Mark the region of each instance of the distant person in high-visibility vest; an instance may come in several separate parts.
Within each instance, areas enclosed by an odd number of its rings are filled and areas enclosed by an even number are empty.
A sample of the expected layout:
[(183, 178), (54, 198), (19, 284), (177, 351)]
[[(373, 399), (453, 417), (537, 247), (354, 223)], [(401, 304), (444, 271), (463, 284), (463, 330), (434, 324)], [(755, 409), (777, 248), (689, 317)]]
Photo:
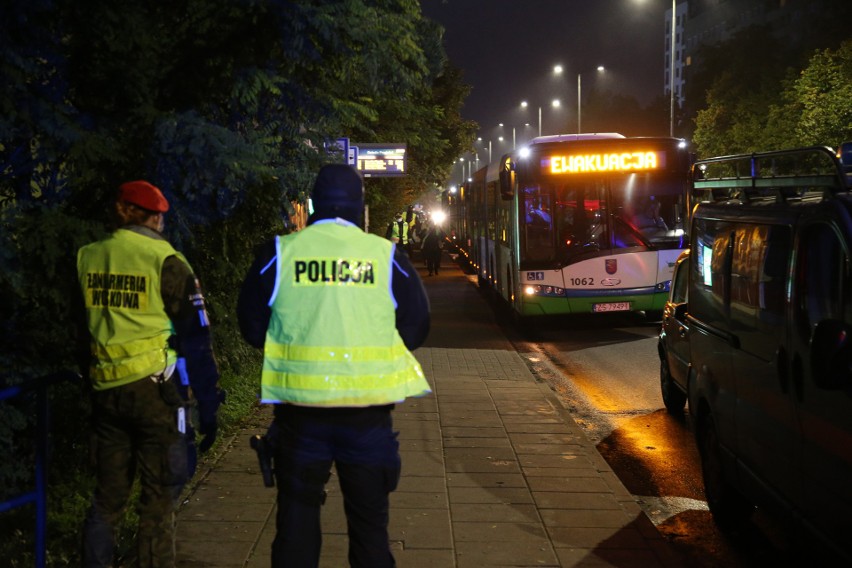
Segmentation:
[(409, 225), (405, 221), (402, 213), (401, 212), (396, 215), (394, 220), (389, 224), (386, 233), (386, 238), (395, 244), (398, 245), (401, 250), (408, 253), (409, 233)]
[(359, 567), (384, 568), (396, 565), (388, 541), (389, 495), (397, 487), (402, 463), (390, 413), (396, 403), (432, 392), (412, 351), (424, 342), (430, 327), (429, 305), (422, 282), (408, 258), (396, 244), (359, 228), (364, 207), (363, 184), (358, 172), (348, 165), (325, 165), (318, 174), (312, 195), (315, 211), (304, 230), (278, 237), (261, 249), (242, 286), (238, 304), (239, 326), (247, 342), (264, 350), (261, 390), (261, 402), (274, 405), (274, 422), (267, 437), (273, 448), (275, 479), (278, 488), (276, 534), (272, 547), (272, 567), (318, 567), (321, 544), (320, 510), (325, 498), (325, 486), (334, 463), (343, 495), (348, 527), (350, 565)]
[(129, 498), (137, 471), (140, 477), (139, 523), (137, 535), (138, 567), (175, 567), (175, 529), (174, 514), (180, 493), (194, 465), (194, 441), (185, 437), (193, 434), (186, 400), (182, 398), (179, 374), (186, 377), (197, 405), (201, 438), (199, 450), (205, 452), (214, 442), (217, 432), (217, 411), (224, 394), (218, 387), (219, 374), (212, 347), (209, 322), (199, 282), (185, 258), (171, 246), (162, 234), (164, 215), (170, 206), (160, 190), (144, 180), (121, 184), (115, 207), (118, 229), (104, 239), (79, 249), (76, 264), (82, 296), (80, 303), (80, 364), (92, 387), (92, 421), (96, 475), (96, 490), (82, 530), (84, 568), (114, 566), (115, 530)]

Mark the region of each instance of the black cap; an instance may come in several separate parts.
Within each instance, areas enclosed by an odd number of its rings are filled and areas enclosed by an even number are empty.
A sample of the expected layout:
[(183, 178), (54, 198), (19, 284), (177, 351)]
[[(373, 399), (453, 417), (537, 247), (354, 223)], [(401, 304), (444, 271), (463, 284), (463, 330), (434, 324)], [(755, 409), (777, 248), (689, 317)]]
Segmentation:
[(313, 206), (316, 213), (323, 214), (332, 214), (357, 223), (364, 208), (364, 192), (362, 179), (358, 172), (351, 166), (343, 164), (327, 164), (321, 168), (316, 179), (312, 195)]

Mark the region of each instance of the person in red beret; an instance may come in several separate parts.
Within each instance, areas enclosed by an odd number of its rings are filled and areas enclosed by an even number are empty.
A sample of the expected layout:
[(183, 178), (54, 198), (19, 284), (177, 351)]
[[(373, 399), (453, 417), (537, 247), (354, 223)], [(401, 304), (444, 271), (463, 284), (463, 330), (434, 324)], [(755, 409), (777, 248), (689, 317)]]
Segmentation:
[(198, 409), (201, 452), (208, 450), (217, 436), (217, 409), (225, 394), (218, 387), (219, 374), (212, 347), (209, 322), (199, 282), (186, 259), (162, 235), (164, 215), (170, 206), (160, 189), (146, 181), (132, 181), (120, 185), (114, 206), (119, 228), (104, 239), (80, 248), (76, 259), (83, 301), (81, 308), (81, 343), (87, 344), (80, 356), (81, 368), (92, 386), (92, 426), (95, 452), (96, 488), (83, 528), (83, 566), (90, 567), (114, 566), (114, 528), (126, 506), (137, 471), (141, 478), (141, 495), (139, 500), (138, 561), (140, 567), (173, 567), (175, 563), (174, 512), (180, 492), (194, 468), (193, 430), (183, 394), (190, 389)]

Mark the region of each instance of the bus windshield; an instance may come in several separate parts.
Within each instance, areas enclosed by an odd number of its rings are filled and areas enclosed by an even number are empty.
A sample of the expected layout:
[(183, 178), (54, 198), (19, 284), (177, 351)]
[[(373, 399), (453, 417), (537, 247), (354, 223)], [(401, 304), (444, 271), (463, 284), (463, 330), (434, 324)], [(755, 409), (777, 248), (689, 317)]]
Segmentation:
[(652, 184), (649, 174), (628, 174), (590, 177), (570, 181), (530, 180), (521, 188), (522, 210), (524, 214), (520, 215), (522, 258), (531, 261), (554, 262), (563, 264), (598, 254), (610, 254), (616, 249), (650, 250), (683, 248), (683, 202), (681, 185), (675, 182), (661, 183), (658, 177)]

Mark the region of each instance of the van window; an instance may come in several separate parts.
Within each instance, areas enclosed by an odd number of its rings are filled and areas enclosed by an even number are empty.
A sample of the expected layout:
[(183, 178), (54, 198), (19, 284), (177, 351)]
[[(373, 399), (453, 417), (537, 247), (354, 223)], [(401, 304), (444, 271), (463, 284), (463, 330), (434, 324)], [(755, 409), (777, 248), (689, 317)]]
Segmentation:
[(681, 263), (676, 270), (672, 291), (672, 302), (678, 304), (686, 303), (688, 296), (687, 288), (688, 274), (689, 258), (685, 258)]
[(731, 304), (737, 308), (736, 313), (759, 317), (761, 320), (781, 321), (783, 314), (791, 233), (789, 227), (782, 226), (742, 224), (738, 225), (734, 233), (734, 241), (731, 276)]
[(845, 319), (849, 323), (850, 301), (849, 260), (849, 254), (835, 230), (828, 224), (820, 223), (811, 226), (802, 231), (797, 260), (798, 315), (797, 319), (800, 323), (800, 333), (809, 338), (811, 329), (823, 319)]
[(701, 318), (709, 325), (726, 327), (729, 296), (730, 266), (731, 259), (730, 248), (734, 226), (730, 222), (697, 218), (694, 222), (694, 244), (690, 253), (691, 289), (699, 293), (694, 294), (690, 292), (690, 312), (701, 313)]
[(730, 314), (732, 331), (738, 335), (741, 349), (766, 361), (771, 361), (785, 332), (784, 311), (786, 295), (786, 277), (788, 272), (791, 237), (791, 229), (786, 226), (744, 223), (738, 223), (734, 231), (731, 270)]

